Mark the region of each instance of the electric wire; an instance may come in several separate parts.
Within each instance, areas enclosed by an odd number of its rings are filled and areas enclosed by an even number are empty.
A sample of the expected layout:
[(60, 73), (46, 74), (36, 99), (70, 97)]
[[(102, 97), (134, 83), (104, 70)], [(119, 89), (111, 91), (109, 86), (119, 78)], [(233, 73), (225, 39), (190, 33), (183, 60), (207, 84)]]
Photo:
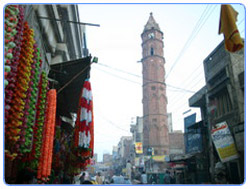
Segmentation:
[[(114, 74), (110, 74), (112, 73), (103, 70), (99, 68), (97, 70), (103, 71), (103, 72), (111, 75), (112, 76), (116, 77), (120, 79), (124, 79), (123, 80), (131, 82), (136, 84), (140, 84), (140, 83), (133, 81), (127, 79), (116, 75)], [(179, 109), (181, 109), (181, 106), (182, 108), (184, 103), (185, 105), (189, 102), (185, 102), (183, 103), (182, 101), (182, 105), (181, 103), (179, 107), (174, 109), (175, 110), (171, 112), (174, 112)], [(108, 122), (112, 124), (112, 122), (110, 121)], [(187, 93), (187, 91), (184, 92)], [(178, 102), (177, 105), (179, 105)], [(128, 71), (127, 73), (129, 73)], [(178, 92), (180, 92), (179, 90)], [(188, 92), (190, 92), (189, 90)], [(182, 99), (184, 99), (183, 97)]]
[[(110, 75), (117, 78), (122, 79), (126, 81), (140, 85), (141, 85), (141, 83), (134, 81), (128, 79), (117, 75), (103, 70), (99, 68), (96, 69), (100, 71), (101, 71)], [(197, 93), (197, 92), (185, 89), (170, 85), (167, 86), (178, 89), (178, 91), (174, 90), (174, 92), (178, 92), (191, 93)], [(131, 75), (138, 77), (139, 76), (135, 74), (132, 74), (129, 72), (124, 71), (120, 69), (115, 68), (114, 70), (125, 73)], [(112, 69), (114, 68), (107, 65), (104, 66)], [(176, 103), (172, 103), (174, 104), (178, 104), (179, 103), (174, 102)], [(176, 101), (178, 102), (180, 100), (182, 100), (180, 99), (178, 100)], [(186, 102), (182, 103), (184, 104), (188, 103)], [(171, 91), (173, 90), (169, 89), (167, 89)], [(105, 64), (101, 64), (99, 65), (103, 65)], [(182, 98), (183, 100), (183, 96), (182, 94)], [(140, 75), (139, 77), (142, 78)], [(202, 77), (200, 80), (203, 79)], [(151, 79), (150, 81), (152, 81)], [(186, 98), (188, 98), (187, 96)]]
[[(105, 64), (99, 63), (96, 65), (100, 65), (114, 70), (117, 71), (133, 76), (140, 78), (147, 81), (154, 82), (156, 81), (154, 80), (146, 78), (143, 78), (143, 76), (140, 76), (126, 71), (112, 67)], [(187, 89), (183, 88), (168, 84), (165, 85), (167, 86), (175, 89), (179, 89), (178, 90), (190, 93), (196, 93), (195, 91), (191, 91)], [(142, 85), (141, 84), (141, 83), (129, 80), (125, 78), (123, 78), (120, 76), (115, 75), (109, 72), (107, 72), (103, 70), (101, 71), (103, 71), (110, 74), (111, 75), (112, 75), (119, 78), (127, 80), (134, 83)], [(100, 70), (102, 69), (96, 68)]]
[[(179, 61), (184, 54), (187, 49), (190, 45), (201, 29), (206, 22), (209, 17), (210, 17), (211, 13), (215, 10), (216, 6), (216, 4), (209, 14), (209, 10), (213, 7), (209, 5), (207, 5), (207, 6), (203, 12), (202, 15), (196, 24), (190, 36), (181, 50), (175, 61), (172, 65), (168, 73), (165, 78), (166, 79), (168, 78), (172, 71)], [(206, 18), (207, 13), (208, 15)], [(205, 18), (205, 22), (204, 20)]]
[(102, 116), (100, 116), (101, 118), (111, 125), (120, 130), (125, 132), (130, 133), (129, 131), (120, 127), (116, 124), (114, 123), (110, 120)]

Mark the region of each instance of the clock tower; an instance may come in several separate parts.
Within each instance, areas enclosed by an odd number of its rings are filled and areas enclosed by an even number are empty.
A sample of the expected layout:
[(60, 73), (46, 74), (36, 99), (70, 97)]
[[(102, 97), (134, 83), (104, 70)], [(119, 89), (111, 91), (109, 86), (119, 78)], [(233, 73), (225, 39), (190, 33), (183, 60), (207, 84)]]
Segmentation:
[(163, 33), (160, 29), (154, 18), (151, 12), (149, 19), (145, 26), (142, 35), (141, 33), (142, 43), (142, 61), (143, 70), (142, 68), (143, 80), (143, 101), (142, 99), (143, 107), (143, 148), (144, 154), (147, 154), (150, 150), (154, 150), (154, 155), (169, 155), (169, 139), (167, 117), (167, 99), (166, 95), (165, 72), (165, 67), (164, 69), (165, 60), (163, 52), (164, 45), (163, 42)]

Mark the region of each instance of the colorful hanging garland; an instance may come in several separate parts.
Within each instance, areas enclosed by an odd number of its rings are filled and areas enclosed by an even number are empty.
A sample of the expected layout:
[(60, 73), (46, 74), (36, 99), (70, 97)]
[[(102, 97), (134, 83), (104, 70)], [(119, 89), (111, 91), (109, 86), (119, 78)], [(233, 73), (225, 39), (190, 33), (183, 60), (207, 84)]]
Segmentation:
[(43, 135), (43, 131), (45, 119), (46, 101), (47, 96), (48, 82), (46, 74), (43, 70), (42, 73), (40, 76), (40, 80), (38, 88), (38, 98), (36, 106), (35, 125), (33, 131), (34, 131), (33, 136), (33, 140), (31, 153), (23, 160), (25, 161), (29, 161), (30, 163), (30, 167), (33, 169), (37, 169), (38, 165), (38, 162), (41, 155), (41, 150)]
[(46, 114), (45, 118), (46, 117), (43, 135), (42, 149), (42, 153), (40, 157), (39, 162), (37, 174), (37, 178), (41, 180), (43, 182), (47, 182), (48, 180), (48, 176), (50, 175), (51, 171), (52, 156), (53, 148), (53, 144), (55, 127), (56, 109), (56, 91), (55, 89), (51, 89), (48, 93), (47, 103)]
[(10, 153), (5, 154), (13, 154), (12, 159), (18, 155), (18, 152), (20, 155), (20, 146), (26, 142), (24, 137), (25, 135), (25, 128), (22, 127), (23, 122), (26, 117), (25, 111), (24, 113), (26, 103), (28, 98), (27, 93), (29, 86), (31, 71), (31, 65), (33, 61), (33, 53), (34, 51), (33, 46), (35, 42), (34, 39), (34, 30), (30, 29), (27, 22), (25, 22), (24, 25), (23, 37), (20, 54), (16, 83), (13, 97), (12, 101), (12, 105), (10, 108), (10, 113), (8, 119), (8, 121), (5, 126), (5, 134), (9, 149), (7, 149)]
[(24, 128), (24, 134), (25, 132), (24, 138), (25, 142), (24, 143), (20, 145), (20, 151), (22, 154), (30, 152), (32, 148), (33, 132), (36, 110), (36, 106), (38, 91), (38, 82), (40, 73), (41, 59), (39, 49), (37, 48), (37, 44), (34, 44), (33, 61), (31, 68), (32, 68), (30, 78), (31, 78), (27, 92), (26, 104), (25, 106), (24, 113), (25, 117), (23, 120), (22, 128)]
[(19, 6), (17, 5), (9, 5), (8, 6), (7, 5), (5, 9), (4, 32), (4, 39), (5, 45), (4, 49), (5, 51), (4, 55), (5, 71), (4, 75), (5, 77), (4, 82), (5, 88), (9, 83), (9, 82), (6, 78), (10, 71), (11, 71), (11, 67), (10, 64), (14, 56), (13, 55), (13, 50), (15, 46), (16, 48), (15, 37), (16, 33), (17, 35), (17, 27), (19, 11)]
[[(93, 128), (94, 124), (93, 123), (93, 105), (91, 87), (90, 83), (87, 78), (84, 83), (79, 102), (79, 106), (76, 123), (75, 125), (74, 138), (74, 144), (75, 152), (77, 156), (82, 158), (85, 161), (91, 157), (93, 156), (94, 135)], [(86, 165), (85, 162), (80, 163), (80, 161), (78, 165), (81, 167), (83, 167)]]
[[(13, 59), (6, 59), (4, 60), (6, 65), (11, 67), (11, 72), (5, 75), (5, 80), (6, 78), (8, 84), (5, 89), (5, 125), (8, 121), (9, 115), (9, 111), (12, 104), (12, 98), (14, 94), (14, 90), (16, 86), (16, 78), (18, 70), (19, 60), (20, 53), (21, 49), (21, 44), (23, 37), (23, 31), (24, 27), (23, 23), (24, 17), (24, 10), (22, 7), (22, 6), (17, 7), (19, 8), (18, 23), (16, 28), (17, 32), (17, 33), (14, 38), (14, 42), (15, 46), (12, 53), (13, 55)], [(12, 14), (11, 13), (11, 12), (6, 11), (5, 13), (5, 17), (7, 17)], [(12, 43), (12, 41), (10, 42), (9, 41), (5, 39), (5, 46), (8, 46), (9, 43), (13, 44)], [(6, 49), (5, 52), (7, 52)]]

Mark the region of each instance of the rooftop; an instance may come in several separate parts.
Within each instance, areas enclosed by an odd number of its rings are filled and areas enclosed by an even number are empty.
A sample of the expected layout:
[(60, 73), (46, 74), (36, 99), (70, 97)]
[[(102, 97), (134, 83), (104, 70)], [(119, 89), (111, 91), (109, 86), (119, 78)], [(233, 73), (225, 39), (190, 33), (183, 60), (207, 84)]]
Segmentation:
[(149, 19), (144, 28), (144, 31), (151, 30), (151, 29), (155, 29), (160, 30), (160, 28), (158, 24), (156, 22), (153, 16), (153, 14), (151, 11)]

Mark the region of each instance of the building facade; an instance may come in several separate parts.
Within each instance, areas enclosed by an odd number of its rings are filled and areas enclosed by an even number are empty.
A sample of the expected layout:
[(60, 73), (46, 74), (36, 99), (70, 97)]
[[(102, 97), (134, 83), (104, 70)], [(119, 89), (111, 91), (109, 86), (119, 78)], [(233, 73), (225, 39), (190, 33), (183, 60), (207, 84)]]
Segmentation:
[(164, 155), (169, 154), (169, 140), (168, 131), (167, 106), (166, 88), (165, 79), (165, 60), (163, 52), (164, 43), (163, 42), (163, 33), (160, 29), (154, 18), (151, 12), (149, 19), (145, 26), (142, 35), (141, 33), (142, 43), (142, 60), (141, 60), (143, 68), (143, 109), (143, 151), (147, 152), (148, 149), (153, 148), (155, 155)]
[(169, 134), (169, 146), (170, 146), (169, 150), (169, 154), (183, 154), (185, 153), (184, 142), (184, 136), (182, 131), (174, 131), (170, 133)]
[[(209, 162), (211, 179), (213, 182), (216, 178), (216, 173), (219, 168), (223, 166), (230, 183), (238, 184), (244, 182), (244, 163), (245, 161), (244, 156), (245, 152), (244, 139), (245, 138), (244, 121), (245, 116), (244, 111), (244, 63), (244, 49), (241, 50), (235, 53), (230, 53), (224, 49), (224, 41), (222, 41), (208, 56), (203, 62), (206, 82), (206, 86), (201, 89), (189, 99), (189, 105), (192, 107), (200, 107), (202, 118), (204, 121), (204, 125), (208, 130), (208, 144), (206, 145), (209, 157)], [(216, 124), (219, 124), (225, 121), (227, 124), (238, 154), (238, 158), (223, 162), (221, 161), (216, 148), (213, 144), (213, 140), (210, 132), (215, 128)]]
[(25, 18), (28, 22), (33, 29), (34, 27), (36, 41), (38, 42), (38, 46), (41, 47), (44, 60), (48, 64), (42, 65), (49, 70), (49, 65), (77, 59), (82, 58), (84, 55), (86, 44), (86, 40), (84, 39), (85, 31), (85, 26), (80, 24), (78, 6), (74, 4), (70, 5), (62, 4), (42, 4), (40, 5), (25, 5)]

